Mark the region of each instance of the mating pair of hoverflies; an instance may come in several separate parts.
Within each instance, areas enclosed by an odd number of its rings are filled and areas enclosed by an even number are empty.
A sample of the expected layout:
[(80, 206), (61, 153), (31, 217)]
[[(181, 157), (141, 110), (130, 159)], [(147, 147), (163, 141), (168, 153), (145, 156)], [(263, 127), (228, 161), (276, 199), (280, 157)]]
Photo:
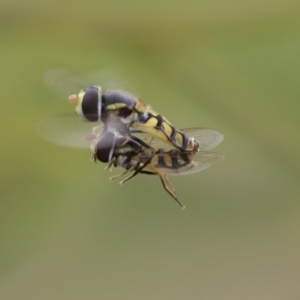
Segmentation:
[(123, 173), (110, 178), (110, 180), (117, 178), (131, 172), (130, 176), (120, 181), (121, 185), (138, 174), (157, 175), (160, 179), (163, 187), (181, 207), (185, 208), (176, 195), (175, 190), (168, 179), (168, 175), (184, 175), (201, 171), (224, 158), (217, 153), (207, 151), (219, 144), (223, 139), (223, 135), (215, 130), (207, 128), (191, 128), (178, 130), (163, 116), (154, 111), (142, 101), (122, 91), (107, 91), (103, 94), (100, 86), (91, 86), (69, 97), (69, 102), (77, 102), (75, 110), (79, 118), (88, 122), (102, 122), (101, 126), (95, 126), (87, 137), (91, 142), (90, 148), (92, 160), (96, 162), (98, 160), (107, 164), (106, 169), (117, 167), (125, 169)]

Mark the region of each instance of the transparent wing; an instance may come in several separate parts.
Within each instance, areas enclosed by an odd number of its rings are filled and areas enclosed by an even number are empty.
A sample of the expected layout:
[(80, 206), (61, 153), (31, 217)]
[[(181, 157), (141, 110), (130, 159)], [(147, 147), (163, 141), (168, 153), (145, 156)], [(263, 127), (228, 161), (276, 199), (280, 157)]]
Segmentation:
[(222, 155), (218, 153), (202, 151), (200, 151), (195, 154), (192, 166), (188, 166), (178, 170), (178, 173), (177, 170), (171, 175), (184, 175), (196, 173), (204, 170), (217, 163), (225, 159), (224, 155)]
[[(152, 159), (151, 162), (145, 169), (152, 170), (162, 174), (173, 175), (186, 175), (196, 173), (208, 168), (212, 165), (217, 163), (223, 160), (224, 156), (218, 153), (202, 151), (200, 151), (194, 154), (189, 152), (184, 152), (176, 151), (171, 153), (166, 152), (162, 154), (155, 154)], [(148, 158), (152, 155), (148, 154), (138, 156), (142, 159)]]
[(124, 80), (119, 78), (125, 78), (125, 76), (122, 77), (119, 73), (110, 69), (102, 69), (88, 74), (82, 75), (76, 75), (67, 69), (55, 68), (56, 69), (51, 69), (44, 74), (43, 81), (50, 89), (55, 90), (67, 99), (68, 96), (72, 94), (77, 93), (81, 90), (93, 85), (99, 85), (105, 89), (117, 89), (121, 88), (125, 85)]
[[(114, 89), (121, 87), (124, 81), (118, 80), (118, 78), (125, 78), (120, 76), (120, 73), (112, 70), (113, 69), (103, 69), (84, 75), (77, 75), (66, 69), (55, 68), (48, 71), (44, 74), (43, 81), (49, 88), (59, 93), (64, 97), (63, 100), (67, 101), (70, 94), (78, 93), (81, 90), (93, 85), (102, 85), (105, 89), (110, 87)], [(41, 121), (36, 124), (36, 131), (39, 136), (50, 142), (64, 146), (84, 148), (88, 147), (91, 141), (87, 140), (86, 136), (91, 134), (94, 123), (93, 125), (86, 123), (80, 121), (74, 114), (66, 116), (62, 116), (46, 119)], [(74, 111), (74, 107), (70, 106), (70, 111)], [(102, 123), (100, 121), (96, 126)]]
[[(197, 128), (192, 128), (180, 129), (183, 133), (198, 140), (200, 144), (200, 150), (209, 150), (215, 147), (222, 142), (224, 136), (218, 131), (213, 129), (207, 128), (203, 128), (199, 127)], [(167, 150), (174, 148), (170, 145), (165, 143), (158, 138), (150, 134), (139, 131), (132, 130), (132, 134), (143, 140), (147, 143), (156, 148), (162, 148)]]
[(99, 125), (95, 126), (89, 122), (80, 122), (77, 117), (61, 117), (45, 119), (41, 121), (36, 124), (36, 133), (45, 140), (52, 143), (62, 146), (79, 148), (83, 148), (87, 149), (92, 143), (97, 144), (101, 141), (101, 148), (111, 148), (113, 145), (113, 136), (117, 139), (124, 136), (112, 127), (107, 130), (103, 131), (103, 124), (99, 123)]
[(58, 117), (47, 119), (41, 121), (36, 124), (36, 131), (39, 136), (48, 141), (54, 143), (58, 145), (71, 147), (84, 148), (88, 148), (91, 143), (91, 141), (87, 139), (87, 135), (91, 134), (93, 126), (89, 123), (80, 122), (76, 116), (72, 117)]
[(210, 128), (189, 128), (187, 129), (182, 129), (183, 132), (189, 136), (194, 138), (200, 142), (200, 150), (209, 150), (215, 147), (223, 141), (224, 137), (225, 136), (218, 131)]

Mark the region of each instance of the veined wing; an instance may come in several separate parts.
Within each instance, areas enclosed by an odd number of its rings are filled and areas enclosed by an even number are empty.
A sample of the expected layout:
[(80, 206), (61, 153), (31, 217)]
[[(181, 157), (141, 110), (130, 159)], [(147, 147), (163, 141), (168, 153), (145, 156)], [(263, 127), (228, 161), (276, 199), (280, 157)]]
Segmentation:
[[(173, 151), (166, 151), (162, 153), (158, 153), (153, 156), (149, 165), (145, 169), (153, 170), (158, 172), (158, 173), (170, 175), (186, 175), (196, 173), (201, 171), (223, 160), (224, 156), (218, 153), (211, 152), (201, 151), (195, 153), (187, 152), (183, 152), (175, 150)], [(151, 156), (148, 154), (138, 156), (142, 159)]]
[[(179, 130), (188, 136), (195, 138), (200, 144), (200, 151), (206, 150), (204, 151), (209, 150), (215, 147), (222, 142), (224, 136), (219, 131), (209, 128), (194, 127), (196, 128), (189, 128), (181, 129)], [(162, 148), (167, 150), (175, 148), (164, 142), (158, 138), (150, 134), (136, 130), (132, 130), (132, 134), (142, 139), (147, 143), (156, 148)]]

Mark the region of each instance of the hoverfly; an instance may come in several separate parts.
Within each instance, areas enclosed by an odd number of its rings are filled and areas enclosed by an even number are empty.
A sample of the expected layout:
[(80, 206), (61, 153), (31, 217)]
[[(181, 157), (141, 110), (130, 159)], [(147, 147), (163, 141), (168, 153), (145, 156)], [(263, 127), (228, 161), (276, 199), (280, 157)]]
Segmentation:
[(121, 181), (121, 185), (138, 174), (158, 175), (166, 192), (170, 194), (177, 203), (184, 209), (185, 207), (177, 198), (175, 190), (168, 179), (168, 175), (183, 175), (195, 173), (201, 171), (222, 160), (223, 156), (217, 153), (204, 151), (203, 150), (208, 150), (214, 147), (222, 141), (223, 135), (216, 130), (203, 128), (194, 128), (190, 129), (183, 129), (182, 132), (196, 135), (200, 142), (201, 151), (197, 152), (192, 152), (182, 151), (173, 148), (168, 150), (161, 148), (153, 148), (155, 146), (165, 145), (155, 137), (142, 133), (140, 138), (135, 136), (131, 139), (117, 132), (105, 131), (94, 139), (90, 148), (93, 162), (99, 161), (108, 163), (106, 169), (119, 166), (125, 169), (123, 173), (110, 178), (110, 180), (120, 177), (130, 172), (134, 172), (130, 176)]
[(109, 128), (96, 135), (89, 134), (90, 130), (89, 124), (82, 123), (73, 118), (58, 118), (41, 121), (37, 127), (37, 133), (42, 137), (49, 141), (65, 146), (78, 147), (87, 149), (89, 144), (92, 160), (93, 162), (100, 161), (107, 164), (106, 169), (116, 167), (120, 167), (126, 170), (122, 174), (112, 177), (114, 179), (132, 171), (132, 175), (120, 182), (123, 183), (140, 173), (141, 174), (158, 175), (165, 189), (181, 207), (184, 207), (176, 196), (175, 190), (172, 186), (167, 177), (169, 175), (182, 175), (195, 173), (203, 170), (223, 159), (223, 156), (217, 153), (210, 152), (208, 151), (218, 145), (223, 139), (223, 135), (217, 131), (209, 128), (199, 128), (181, 129), (183, 133), (193, 137), (199, 141), (200, 147), (198, 152), (190, 152), (180, 151), (165, 143), (155, 136), (142, 132), (136, 131), (133, 136), (132, 133), (126, 126), (123, 127), (124, 131), (115, 130), (113, 127)]
[[(76, 111), (77, 115), (85, 121), (92, 122), (103, 121), (103, 126), (94, 127), (88, 139), (93, 141), (90, 147), (93, 161), (99, 161), (108, 163), (106, 168), (121, 167), (125, 169), (123, 173), (110, 179), (114, 179), (132, 171), (130, 176), (120, 182), (123, 183), (140, 173), (159, 176), (165, 190), (176, 200), (178, 204), (184, 207), (178, 199), (174, 189), (168, 180), (167, 175), (180, 175), (198, 172), (221, 160), (223, 156), (219, 154), (205, 151), (211, 149), (222, 141), (223, 135), (212, 129), (199, 128), (178, 130), (164, 117), (151, 110), (148, 105), (132, 96), (120, 91), (108, 91), (103, 94), (100, 86), (91, 86), (85, 90), (80, 91), (78, 95), (69, 96), (69, 102), (77, 102)], [(44, 123), (44, 127), (48, 132), (45, 137), (43, 128), (38, 130), (42, 136), (59, 144), (68, 145), (69, 141), (76, 147), (76, 134), (71, 134), (64, 135), (63, 128), (58, 128), (58, 138), (51, 135), (52, 128), (50, 124)]]
[[(75, 110), (80, 119), (84, 121), (93, 122), (102, 121), (104, 125), (108, 124), (118, 130), (124, 125), (133, 129), (133, 131), (140, 131), (145, 132), (157, 137), (166, 143), (179, 150), (195, 152), (199, 150), (199, 142), (194, 138), (177, 129), (163, 116), (158, 114), (142, 101), (122, 91), (107, 91), (103, 94), (100, 86), (91, 86), (75, 94), (69, 96), (69, 102), (78, 102)], [(99, 126), (94, 129), (95, 130), (99, 129)]]

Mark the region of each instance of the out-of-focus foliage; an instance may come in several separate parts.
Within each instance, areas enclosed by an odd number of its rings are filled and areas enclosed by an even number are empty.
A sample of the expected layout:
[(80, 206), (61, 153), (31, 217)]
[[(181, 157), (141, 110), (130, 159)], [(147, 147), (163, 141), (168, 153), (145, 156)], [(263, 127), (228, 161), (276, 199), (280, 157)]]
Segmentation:
[[(44, 2), (33, 0), (27, 2), (2, 0), (0, 6), (1, 111), (0, 190), (0, 299), (106, 299), (164, 299), (296, 299), (300, 298), (299, 271), (300, 158), (299, 120), (300, 104), (300, 7), (298, 1), (286, 0), (234, 1), (54, 1)], [(215, 150), (227, 156), (225, 161), (203, 172), (194, 175), (171, 178), (179, 198), (188, 208), (183, 212), (162, 189), (158, 177), (140, 175), (121, 187), (115, 182), (110, 183), (102, 165), (90, 163), (88, 150), (59, 147), (43, 140), (36, 134), (36, 128), (41, 120), (72, 112), (74, 108), (65, 101), (68, 95), (49, 89), (43, 80), (44, 74), (54, 68), (70, 69), (76, 75), (100, 72), (99, 81), (116, 82), (116, 88), (122, 88), (140, 97), (169, 119), (179, 128), (197, 126), (217, 128), (225, 135), (224, 142)]]

